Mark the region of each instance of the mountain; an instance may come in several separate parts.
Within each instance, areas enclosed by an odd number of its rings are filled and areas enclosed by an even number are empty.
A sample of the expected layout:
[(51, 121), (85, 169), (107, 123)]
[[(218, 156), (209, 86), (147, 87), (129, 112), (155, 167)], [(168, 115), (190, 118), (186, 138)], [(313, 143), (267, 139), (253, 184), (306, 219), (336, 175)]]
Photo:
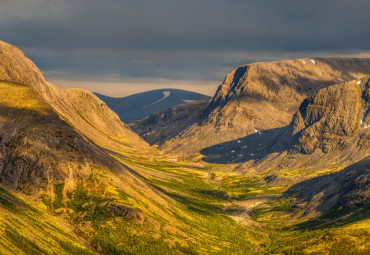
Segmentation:
[(308, 171), (308, 167), (316, 169), (325, 168), (331, 165), (346, 162), (355, 162), (366, 156), (369, 151), (370, 110), (369, 91), (370, 76), (366, 76), (361, 79), (338, 84), (321, 89), (303, 101), (294, 115), (289, 125), (279, 128), (256, 132), (248, 136), (239, 138), (235, 140), (208, 147), (202, 150), (206, 161), (219, 163), (242, 162), (255, 161), (254, 167), (262, 171), (267, 168), (288, 169), (305, 167)]
[[(208, 107), (197, 116), (193, 116), (193, 124), (180, 132), (177, 136), (159, 144), (161, 149), (181, 155), (190, 155), (210, 146), (229, 141), (263, 131), (284, 127), (289, 124), (294, 114), (298, 109), (300, 104), (306, 97), (311, 95), (319, 89), (338, 83), (358, 79), (364, 76), (370, 72), (370, 59), (342, 58), (319, 58), (311, 59), (301, 59), (271, 62), (255, 63), (238, 67), (228, 74), (212, 99)], [(146, 134), (145, 139), (151, 141), (150, 134)], [(134, 129), (141, 129), (137, 125)], [(150, 129), (156, 129), (155, 125)]]
[(209, 98), (208, 96), (201, 94), (189, 91), (177, 89), (157, 89), (159, 90), (154, 90), (136, 94), (125, 97), (120, 98), (116, 98), (110, 97), (96, 93), (95, 94), (103, 101), (114, 111), (118, 114), (122, 121), (126, 123), (130, 123), (137, 120), (143, 119), (154, 113), (159, 112), (171, 107), (185, 103)]

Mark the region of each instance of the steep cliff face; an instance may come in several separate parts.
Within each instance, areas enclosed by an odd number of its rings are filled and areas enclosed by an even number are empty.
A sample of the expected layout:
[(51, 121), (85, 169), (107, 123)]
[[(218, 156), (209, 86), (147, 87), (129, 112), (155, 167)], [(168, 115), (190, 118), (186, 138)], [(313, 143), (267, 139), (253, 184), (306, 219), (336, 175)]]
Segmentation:
[(311, 153), (319, 148), (326, 152), (330, 152), (334, 150), (340, 150), (347, 146), (351, 137), (361, 132), (366, 131), (370, 126), (370, 118), (369, 114), (370, 110), (369, 91), (369, 75), (359, 80), (339, 84), (322, 89), (310, 97), (304, 100), (294, 117), (292, 122), (293, 128), (293, 135), (298, 134), (297, 144), (293, 147), (300, 152), (305, 153)]
[(261, 63), (256, 63), (244, 66), (238, 67), (228, 74), (218, 89), (208, 108), (204, 112), (199, 123), (194, 124), (174, 138), (168, 141), (160, 147), (168, 151), (174, 151), (180, 154), (186, 154), (196, 152), (205, 147), (247, 136), (256, 132), (285, 126), (289, 124), (293, 115), (298, 109), (300, 104), (306, 97), (311, 95), (318, 90), (327, 86), (350, 80), (359, 79), (370, 72), (370, 59), (346, 59), (336, 58), (330, 59), (316, 58), (314, 59), (302, 59)]

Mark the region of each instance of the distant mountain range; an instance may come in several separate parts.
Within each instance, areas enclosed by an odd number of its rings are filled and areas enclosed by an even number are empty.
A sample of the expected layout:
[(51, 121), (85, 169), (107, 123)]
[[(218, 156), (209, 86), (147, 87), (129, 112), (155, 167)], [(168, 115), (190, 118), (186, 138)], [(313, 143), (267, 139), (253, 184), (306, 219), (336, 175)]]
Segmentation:
[(122, 121), (128, 123), (145, 118), (153, 114), (164, 110), (177, 105), (199, 100), (210, 98), (211, 97), (198, 93), (184, 90), (176, 89), (157, 89), (159, 90), (154, 90), (136, 94), (125, 97), (117, 98), (107, 96), (97, 93), (93, 93), (96, 95), (110, 107), (114, 111), (118, 114)]

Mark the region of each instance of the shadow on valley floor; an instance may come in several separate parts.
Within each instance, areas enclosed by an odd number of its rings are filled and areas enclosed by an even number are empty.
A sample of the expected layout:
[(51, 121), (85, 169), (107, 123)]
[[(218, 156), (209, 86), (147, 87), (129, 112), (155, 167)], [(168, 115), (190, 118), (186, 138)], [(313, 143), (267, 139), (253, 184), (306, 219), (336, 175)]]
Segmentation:
[(228, 142), (223, 143), (211, 146), (204, 149), (200, 152), (204, 155), (203, 161), (210, 163), (226, 164), (233, 163), (242, 163), (251, 160), (259, 160), (274, 152), (280, 153), (288, 149), (288, 146), (291, 142), (293, 138), (290, 134), (290, 126), (262, 131), (256, 131), (254, 134)]
[[(294, 197), (298, 199), (297, 203), (312, 202), (312, 206), (309, 206), (304, 215), (309, 215), (310, 213), (319, 212), (322, 216), (295, 226), (295, 228), (303, 229), (312, 228), (323, 228), (330, 222), (335, 221), (337, 225), (342, 225), (361, 220), (370, 218), (370, 157), (367, 157), (348, 167), (340, 171), (310, 179), (296, 184), (290, 188), (284, 193), (283, 197)], [(316, 202), (318, 206), (313, 206)]]

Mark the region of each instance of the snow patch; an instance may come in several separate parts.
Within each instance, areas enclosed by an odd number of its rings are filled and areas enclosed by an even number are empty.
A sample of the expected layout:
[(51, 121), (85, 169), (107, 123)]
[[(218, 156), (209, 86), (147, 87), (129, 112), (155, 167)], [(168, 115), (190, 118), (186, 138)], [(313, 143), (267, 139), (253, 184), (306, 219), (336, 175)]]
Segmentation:
[(237, 140), (238, 143), (241, 143), (241, 140)]
[(370, 127), (370, 125), (368, 125), (363, 128), (366, 129)]
[(233, 150), (229, 152), (234, 153), (235, 153), (235, 150)]
[(173, 162), (177, 162), (177, 159), (168, 159), (168, 161)]
[(313, 63), (311, 64), (314, 64), (315, 66), (316, 63), (314, 59), (309, 60)]
[(306, 64), (306, 62), (304, 61), (301, 62), (304, 64)]
[(361, 84), (361, 80), (360, 79), (357, 83), (358, 85)]
[(255, 128), (255, 131), (256, 133), (260, 131)]
[(145, 108), (155, 104), (161, 101), (170, 96), (171, 92), (169, 91), (165, 91), (163, 92), (163, 96), (162, 98), (158, 100), (153, 103), (146, 106), (141, 107), (144, 108)]
[(162, 114), (161, 117), (162, 119), (164, 116), (164, 114)]
[(182, 100), (183, 102), (188, 103), (193, 102), (198, 100), (184, 99), (186, 100)]
[(246, 146), (241, 147), (244, 149), (248, 147)]

